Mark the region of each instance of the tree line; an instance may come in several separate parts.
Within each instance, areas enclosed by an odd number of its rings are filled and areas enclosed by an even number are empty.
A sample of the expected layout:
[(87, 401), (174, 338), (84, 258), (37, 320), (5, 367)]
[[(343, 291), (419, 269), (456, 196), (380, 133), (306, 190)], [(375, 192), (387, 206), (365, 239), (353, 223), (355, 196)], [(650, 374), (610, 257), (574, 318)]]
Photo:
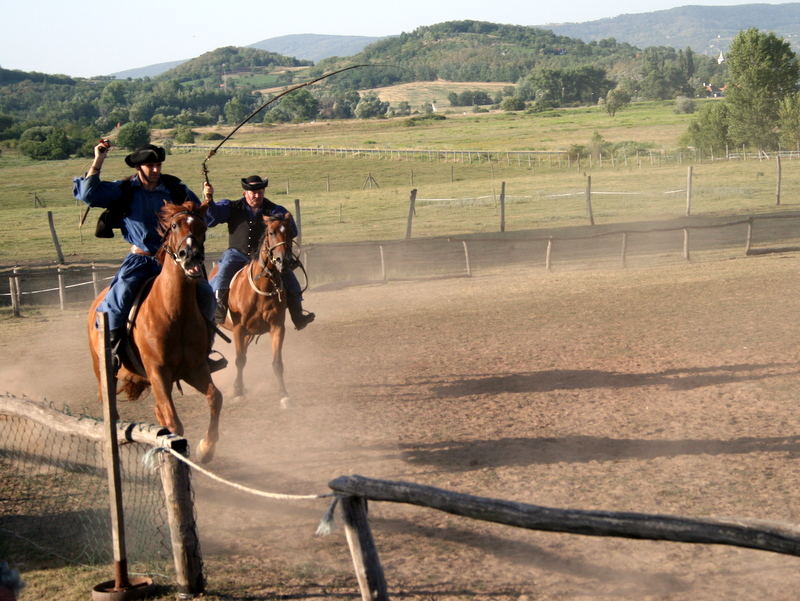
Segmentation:
[(708, 85), (724, 86), (727, 65), (690, 51), (663, 47), (638, 49), (611, 39), (587, 43), (536, 28), (471, 21), (455, 21), (427, 27), (374, 43), (353, 58), (323, 60), (317, 65), (253, 48), (225, 47), (206, 53), (155, 78), (117, 80), (112, 78), (84, 79), (0, 69), (0, 138), (18, 144), (21, 151), (36, 159), (60, 159), (74, 154), (88, 155), (99, 137), (113, 130), (132, 143), (140, 141), (143, 128), (173, 129), (176, 142), (193, 141), (192, 127), (238, 123), (270, 97), (265, 88), (277, 89), (351, 63), (380, 63), (374, 67), (348, 71), (311, 88), (305, 88), (285, 97), (256, 118), (268, 122), (277, 122), (380, 117), (432, 112), (430, 104), (414, 107), (405, 102), (392, 105), (366, 89), (402, 82), (440, 79), (481, 82), (503, 81), (509, 84), (491, 97), (480, 90), (448, 94), (450, 105), (535, 111), (602, 103), (612, 115), (633, 99), (661, 99), (704, 96)]
[(751, 28), (738, 34), (731, 43), (726, 59), (728, 74), (724, 98), (705, 105), (690, 125), (684, 141), (706, 153), (725, 155), (730, 149), (744, 147), (764, 151), (780, 149), (800, 150), (800, 69), (797, 58), (789, 43), (772, 33), (767, 33)]

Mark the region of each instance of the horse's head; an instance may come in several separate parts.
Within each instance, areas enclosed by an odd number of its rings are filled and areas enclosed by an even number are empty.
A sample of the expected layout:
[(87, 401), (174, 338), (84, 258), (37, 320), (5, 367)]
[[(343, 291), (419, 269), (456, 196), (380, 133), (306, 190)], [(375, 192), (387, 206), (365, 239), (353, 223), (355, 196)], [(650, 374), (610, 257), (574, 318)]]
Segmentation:
[(159, 214), (159, 229), (165, 240), (160, 251), (170, 256), (189, 278), (198, 278), (204, 276), (204, 246), (207, 227), (205, 216), (207, 205), (196, 206), (192, 201), (187, 201), (182, 204), (173, 204), (166, 201)]
[(264, 268), (283, 272), (290, 262), (291, 254), (291, 238), (289, 225), (291, 218), (291, 214), (287, 213), (283, 217), (269, 216), (264, 216), (265, 230), (259, 250), (259, 260)]

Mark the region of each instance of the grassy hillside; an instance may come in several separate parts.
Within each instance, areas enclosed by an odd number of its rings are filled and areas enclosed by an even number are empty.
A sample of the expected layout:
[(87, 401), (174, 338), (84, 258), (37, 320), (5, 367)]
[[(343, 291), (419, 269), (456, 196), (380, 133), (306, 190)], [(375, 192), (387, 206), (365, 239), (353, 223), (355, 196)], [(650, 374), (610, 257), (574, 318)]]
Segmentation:
[(753, 27), (766, 31), (770, 31), (792, 43), (797, 51), (800, 38), (800, 3), (768, 4), (761, 3), (730, 6), (683, 6), (670, 9), (637, 14), (624, 14), (616, 17), (587, 22), (556, 24), (543, 26), (560, 35), (578, 38), (588, 42), (611, 38), (642, 48), (649, 46), (669, 46), (680, 49), (690, 47), (696, 52), (717, 56), (721, 50), (726, 52), (733, 37), (741, 30)]
[[(588, 44), (576, 39), (557, 35), (550, 31), (531, 27), (465, 20), (447, 22), (425, 27), (371, 44), (361, 52), (350, 58), (347, 62), (395, 65), (394, 69), (365, 69), (352, 71), (342, 75), (338, 84), (350, 88), (374, 88), (401, 82), (443, 79), (459, 81), (516, 82), (536, 67), (569, 67), (590, 65), (594, 67), (610, 68), (621, 61), (629, 61), (636, 55), (637, 49), (613, 40)], [(326, 70), (345, 64), (340, 60), (331, 59), (319, 62), (318, 67)]]
[[(635, 141), (650, 145), (656, 149), (675, 149), (678, 145), (680, 135), (686, 131), (692, 115), (675, 113), (673, 101), (658, 101), (635, 103), (611, 118), (601, 107), (590, 107), (559, 109), (541, 113), (509, 113), (500, 111), (476, 114), (468, 108), (452, 107), (443, 99), (437, 108), (446, 118), (409, 127), (409, 118), (367, 120), (325, 121), (298, 124), (250, 125), (243, 127), (227, 145), (261, 145), (357, 148), (368, 147), (402, 149), (564, 150), (573, 144), (587, 145), (595, 131), (611, 142)], [(434, 82), (417, 84), (405, 84), (377, 90), (384, 100), (392, 99), (392, 103), (407, 100), (412, 105), (431, 94), (437, 94), (444, 98), (449, 85), (474, 89), (487, 84)], [(230, 126), (214, 126), (195, 130), (228, 134)]]
[[(570, 165), (545, 160), (537, 163), (514, 159), (486, 162), (387, 159), (369, 155), (271, 154), (235, 151), (234, 146), (292, 145), (349, 148), (563, 149), (571, 143), (587, 144), (595, 131), (610, 141), (662, 142), (665, 148), (674, 148), (676, 137), (684, 130), (690, 116), (674, 114), (669, 103), (641, 103), (612, 119), (598, 109), (554, 111), (551, 116), (506, 114), (450, 115), (446, 120), (410, 127), (405, 119), (247, 127), (207, 163), (219, 198), (241, 195), (240, 178), (255, 173), (271, 178), (267, 196), (293, 210), (295, 198), (301, 201), (305, 242), (311, 243), (395, 239), (404, 237), (410, 190), (418, 189), (418, 205), (413, 234), (418, 237), (497, 232), (497, 197), (502, 182), (506, 183), (508, 232), (586, 224), (583, 193), (587, 175), (593, 175), (594, 209), (599, 225), (681, 217), (685, 208), (686, 163), (657, 167), (645, 159), (640, 162)], [(54, 255), (46, 214), (51, 210), (68, 263), (92, 260), (116, 260), (125, 254), (128, 246), (118, 237), (110, 241), (93, 238), (94, 209), (82, 231), (77, 226), (84, 208), (71, 197), (71, 179), (89, 167), (86, 158), (36, 163), (7, 151), (0, 155), (0, 225), (5, 234), (0, 240), (0, 265), (52, 262)], [(749, 214), (775, 211), (774, 165), (768, 161), (720, 161), (695, 166), (693, 213), (697, 215)], [(201, 189), (201, 164), (208, 151), (199, 150), (169, 155), (164, 171), (180, 176), (193, 190)], [(800, 161), (785, 161), (783, 169), (783, 203), (779, 210), (796, 210), (800, 191)], [(122, 162), (126, 151), (113, 149), (102, 176), (110, 180), (125, 177), (132, 171)], [(212, 230), (208, 244), (210, 254), (224, 249), (226, 232)], [(34, 193), (48, 204), (43, 208), (33, 208)]]

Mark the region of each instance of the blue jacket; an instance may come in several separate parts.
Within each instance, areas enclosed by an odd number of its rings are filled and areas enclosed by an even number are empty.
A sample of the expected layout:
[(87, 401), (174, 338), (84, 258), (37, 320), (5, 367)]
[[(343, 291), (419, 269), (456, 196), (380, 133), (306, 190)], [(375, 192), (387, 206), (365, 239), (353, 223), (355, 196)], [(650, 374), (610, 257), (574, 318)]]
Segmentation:
[[(158, 231), (158, 214), (166, 199), (170, 199), (170, 192), (162, 182), (152, 192), (144, 189), (136, 174), (130, 180), (132, 198), (128, 215), (124, 216), (121, 231), (124, 240), (137, 247), (154, 254), (162, 244), (162, 238)], [(78, 177), (73, 180), (73, 193), (76, 198), (93, 207), (108, 208), (122, 201), (124, 180), (108, 181), (101, 181), (98, 173), (87, 177)], [(199, 205), (199, 198), (184, 184), (180, 184), (185, 190), (185, 196)]]

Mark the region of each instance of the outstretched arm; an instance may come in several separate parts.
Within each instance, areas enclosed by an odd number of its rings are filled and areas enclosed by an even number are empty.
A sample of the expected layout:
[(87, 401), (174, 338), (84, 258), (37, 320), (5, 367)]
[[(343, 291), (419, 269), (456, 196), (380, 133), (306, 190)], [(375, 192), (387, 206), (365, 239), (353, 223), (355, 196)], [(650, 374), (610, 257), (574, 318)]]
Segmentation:
[(108, 145), (102, 141), (94, 147), (94, 158), (92, 164), (86, 174), (86, 178), (100, 173), (102, 166), (107, 155)]

